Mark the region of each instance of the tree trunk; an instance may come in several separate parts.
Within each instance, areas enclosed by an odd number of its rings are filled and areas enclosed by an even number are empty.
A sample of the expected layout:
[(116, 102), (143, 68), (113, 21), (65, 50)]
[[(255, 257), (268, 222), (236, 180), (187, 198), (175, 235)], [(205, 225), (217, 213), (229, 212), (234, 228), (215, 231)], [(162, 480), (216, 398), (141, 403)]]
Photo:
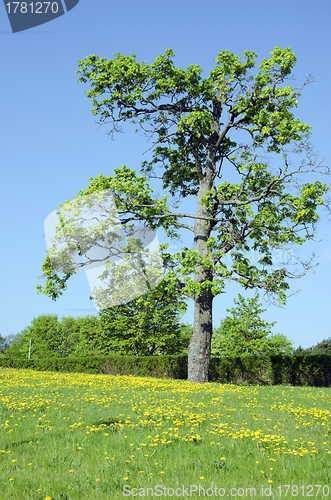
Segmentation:
[[(193, 331), (188, 350), (188, 381), (196, 383), (206, 383), (209, 379), (209, 371), (211, 347), (212, 327), (212, 307), (213, 295), (211, 290), (203, 289), (200, 296), (196, 296), (194, 300), (194, 320)], [(210, 249), (205, 246), (211, 231), (210, 225), (202, 219), (196, 219), (194, 226), (194, 250), (198, 252), (202, 257), (206, 258), (210, 254)], [(201, 204), (201, 199), (211, 187), (210, 181), (201, 182), (197, 198), (197, 215), (201, 216), (208, 217), (208, 211), (206, 206)], [(194, 282), (199, 283), (213, 280), (212, 272), (210, 268), (203, 268), (198, 264), (199, 272), (195, 275)]]
[(212, 304), (213, 296), (211, 290), (203, 290), (202, 294), (195, 299), (194, 310), (194, 318), (193, 333), (190, 342), (188, 352), (188, 381), (196, 383), (206, 383), (209, 379), (209, 372), (211, 348), (212, 326)]

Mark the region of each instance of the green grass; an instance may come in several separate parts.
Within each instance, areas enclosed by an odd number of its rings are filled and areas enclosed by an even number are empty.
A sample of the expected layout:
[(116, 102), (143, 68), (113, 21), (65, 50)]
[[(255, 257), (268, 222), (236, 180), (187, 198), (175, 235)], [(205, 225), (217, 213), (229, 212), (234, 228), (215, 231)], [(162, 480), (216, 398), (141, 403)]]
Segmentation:
[[(206, 498), (245, 497), (266, 498), (270, 490), (275, 498), (284, 498), (287, 488), (280, 485), (288, 485), (287, 498), (297, 497), (331, 498), (330, 443), (331, 389), (276, 386), (268, 387), (225, 385), (214, 383), (202, 385), (176, 380), (85, 374), (71, 374), (0, 368), (0, 483), (1, 499), (103, 500), (117, 498), (145, 497), (164, 498), (171, 496), (177, 499), (204, 497), (202, 489), (194, 494), (194, 488), (204, 488)], [(231, 488), (242, 488), (236, 496)], [(245, 488), (256, 488), (251, 493)]]

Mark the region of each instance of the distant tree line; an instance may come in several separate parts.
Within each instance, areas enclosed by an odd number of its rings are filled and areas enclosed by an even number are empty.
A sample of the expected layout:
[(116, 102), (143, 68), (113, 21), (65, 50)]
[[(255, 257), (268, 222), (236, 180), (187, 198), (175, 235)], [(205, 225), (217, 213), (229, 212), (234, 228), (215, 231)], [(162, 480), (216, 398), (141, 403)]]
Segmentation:
[(314, 346), (309, 347), (305, 349), (301, 347), (301, 345), (295, 350), (295, 354), (331, 354), (331, 339), (330, 337), (327, 339), (325, 339), (318, 343)]
[[(123, 305), (103, 310), (97, 316), (77, 317), (66, 317), (59, 321), (56, 314), (45, 314), (33, 319), (31, 324), (18, 334), (3, 338), (0, 334), (0, 350), (16, 357), (27, 357), (31, 338), (31, 357), (35, 357), (107, 354), (113, 353), (140, 356), (166, 354), (186, 354), (194, 327), (188, 323), (180, 323), (180, 314), (185, 314), (187, 306), (185, 302), (179, 301), (179, 292), (168, 290), (166, 279), (161, 284), (148, 294)], [(272, 334), (271, 329), (276, 322), (268, 323), (259, 316), (265, 311), (258, 302), (258, 295), (254, 298), (246, 300), (239, 293), (238, 300), (234, 299), (236, 307), (225, 310), (231, 314), (222, 319), (219, 327), (213, 330), (211, 353), (212, 357), (235, 356), (243, 354), (257, 355), (262, 354), (331, 354), (331, 338), (323, 340), (316, 345), (305, 349), (300, 346), (294, 350), (292, 341), (282, 334)]]
[(29, 343), (31, 338), (31, 357), (39, 357), (56, 356), (65, 357), (71, 355), (89, 355), (113, 353), (140, 356), (166, 354), (186, 353), (192, 332), (190, 325), (179, 321), (181, 315), (185, 314), (187, 305), (183, 300), (179, 300), (179, 294), (178, 290), (169, 289), (166, 278), (151, 292), (125, 304), (100, 311), (97, 316), (91, 316), (75, 318), (70, 316), (58, 321), (57, 314), (45, 314), (33, 319), (31, 325), (9, 340), (0, 338), (1, 347), (6, 349), (6, 354), (11, 354), (16, 357), (28, 357)]

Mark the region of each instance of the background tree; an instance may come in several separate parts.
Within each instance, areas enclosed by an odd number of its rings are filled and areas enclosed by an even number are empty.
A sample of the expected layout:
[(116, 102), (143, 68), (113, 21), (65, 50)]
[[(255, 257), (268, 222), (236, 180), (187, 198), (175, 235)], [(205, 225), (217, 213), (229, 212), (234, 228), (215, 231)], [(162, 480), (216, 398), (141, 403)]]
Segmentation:
[[(17, 358), (28, 358), (30, 340), (31, 338), (31, 350), (30, 354), (31, 358), (62, 357), (66, 357), (70, 355), (87, 355), (94, 352), (93, 345), (88, 345), (88, 338), (93, 338), (93, 330), (98, 327), (96, 317), (91, 316), (75, 318), (70, 316), (58, 321), (58, 316), (55, 314), (44, 314), (38, 317), (34, 317), (30, 325), (25, 328), (16, 336), (16, 340), (5, 353), (8, 355)], [(88, 337), (85, 332), (89, 333)]]
[(20, 333), (16, 335), (16, 340), (5, 353), (9, 355), (20, 358), (28, 358), (30, 340), (31, 338), (31, 357), (41, 357), (56, 356), (56, 350), (60, 343), (60, 340), (58, 334), (58, 322), (56, 314), (45, 314), (33, 319), (31, 325), (23, 329)]
[[(246, 289), (257, 288), (264, 291), (269, 300), (277, 298), (279, 305), (285, 304), (289, 279), (302, 277), (311, 267), (311, 261), (301, 262), (304, 272), (296, 274), (288, 270), (289, 263), (280, 263), (279, 269), (273, 268), (272, 249), (285, 249), (287, 245), (300, 245), (313, 238), (319, 205), (331, 210), (323, 197), (329, 187), (318, 180), (301, 184), (295, 174), (330, 174), (328, 167), (318, 164), (308, 140), (310, 127), (294, 117), (292, 109), (298, 105), (299, 90), (312, 81), (310, 76), (300, 89), (282, 85), (291, 73), (297, 59), (289, 48), (282, 49), (276, 46), (269, 59), (263, 59), (256, 74), (248, 76), (247, 72), (255, 66), (256, 53), (249, 51), (244, 52), (245, 62), (241, 63), (239, 56), (224, 50), (218, 54), (215, 67), (205, 79), (201, 78), (202, 69), (197, 65), (190, 65), (186, 71), (175, 67), (171, 58), (175, 55), (170, 47), (150, 65), (136, 62), (134, 52), (130, 57), (116, 53), (113, 60), (91, 55), (78, 63), (81, 82), (89, 82), (91, 88), (86, 94), (93, 102), (92, 114), (100, 117), (100, 124), (112, 122), (111, 135), (122, 121), (138, 122), (144, 131), (156, 137), (152, 161), (143, 161), (141, 172), (163, 181), (163, 189), (169, 189), (171, 195), (181, 197), (194, 196), (197, 204), (196, 213), (176, 212), (169, 209), (166, 194), (161, 200), (153, 198), (145, 176), (137, 178), (136, 172), (124, 166), (115, 170), (115, 176), (90, 178), (90, 187), (78, 193), (77, 198), (101, 190), (112, 189), (122, 225), (137, 220), (153, 230), (162, 227), (169, 238), (179, 239), (178, 229), (185, 229), (191, 232), (193, 249), (184, 248), (173, 256), (166, 252), (168, 244), (160, 246), (167, 271), (166, 282), (194, 301), (194, 324), (188, 352), (188, 381), (204, 383), (208, 381), (211, 346), (213, 299), (223, 291), (227, 280), (234, 280)], [(44, 293), (55, 300), (61, 294), (72, 272), (58, 277), (47, 258), (42, 268), (47, 281)], [(233, 141), (237, 130), (245, 131), (250, 142), (243, 145)], [(290, 172), (290, 153), (299, 161), (299, 153), (303, 156), (300, 166)], [(273, 168), (261, 153), (276, 154), (277, 168)], [(247, 255), (252, 250), (262, 254), (256, 265), (252, 265)], [(154, 173), (154, 165), (160, 165), (165, 169), (161, 178)], [(179, 221), (184, 218), (194, 219), (194, 226)], [(233, 262), (228, 266), (223, 259), (229, 253)], [(146, 131), (145, 122), (151, 123), (151, 129)], [(216, 186), (216, 178), (223, 180)]]
[(81, 332), (84, 324), (89, 323), (90, 316), (86, 317), (81, 317), (75, 318), (70, 316), (68, 317), (64, 317), (57, 323), (56, 334), (59, 341), (57, 342), (56, 346), (53, 351), (55, 355), (62, 357), (67, 357), (74, 354), (76, 350), (77, 345), (81, 346), (83, 342)]
[(234, 303), (237, 304), (237, 308), (227, 309), (227, 312), (231, 312), (231, 316), (227, 316), (221, 321), (221, 325), (213, 333), (211, 348), (211, 354), (216, 357), (227, 356), (237, 356), (245, 353), (254, 355), (265, 354), (290, 354), (292, 351), (292, 345), (294, 342), (288, 340), (285, 336), (280, 334), (272, 335), (270, 330), (277, 322), (268, 323), (260, 318), (260, 314), (267, 310), (260, 307), (263, 304), (258, 304), (259, 295), (246, 301), (239, 293), (238, 300), (234, 299)]
[(283, 354), (287, 355), (294, 354), (294, 349), (293, 347), (294, 341), (289, 340), (285, 335), (279, 333), (275, 334), (271, 334), (267, 341), (265, 348), (265, 354)]
[(103, 334), (96, 339), (97, 344), (102, 351), (116, 352), (120, 354), (143, 355), (168, 354), (181, 354), (188, 346), (192, 332), (179, 323), (180, 314), (185, 314), (188, 305), (179, 298), (179, 291), (166, 286), (166, 282), (162, 281), (153, 291), (126, 304), (107, 309), (99, 312), (99, 323)]

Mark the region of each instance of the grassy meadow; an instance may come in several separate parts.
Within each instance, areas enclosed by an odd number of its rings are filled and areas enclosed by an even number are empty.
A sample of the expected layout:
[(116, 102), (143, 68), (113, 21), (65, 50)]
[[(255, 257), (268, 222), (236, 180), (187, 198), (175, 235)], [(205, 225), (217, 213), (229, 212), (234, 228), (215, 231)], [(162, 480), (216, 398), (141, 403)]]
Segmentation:
[(1, 499), (39, 500), (106, 500), (115, 498), (150, 497), (197, 498), (244, 497), (267, 498), (300, 497), (331, 498), (331, 388), (274, 386), (246, 386), (212, 383), (201, 385), (178, 380), (73, 373), (44, 372), (0, 367), (0, 483)]

